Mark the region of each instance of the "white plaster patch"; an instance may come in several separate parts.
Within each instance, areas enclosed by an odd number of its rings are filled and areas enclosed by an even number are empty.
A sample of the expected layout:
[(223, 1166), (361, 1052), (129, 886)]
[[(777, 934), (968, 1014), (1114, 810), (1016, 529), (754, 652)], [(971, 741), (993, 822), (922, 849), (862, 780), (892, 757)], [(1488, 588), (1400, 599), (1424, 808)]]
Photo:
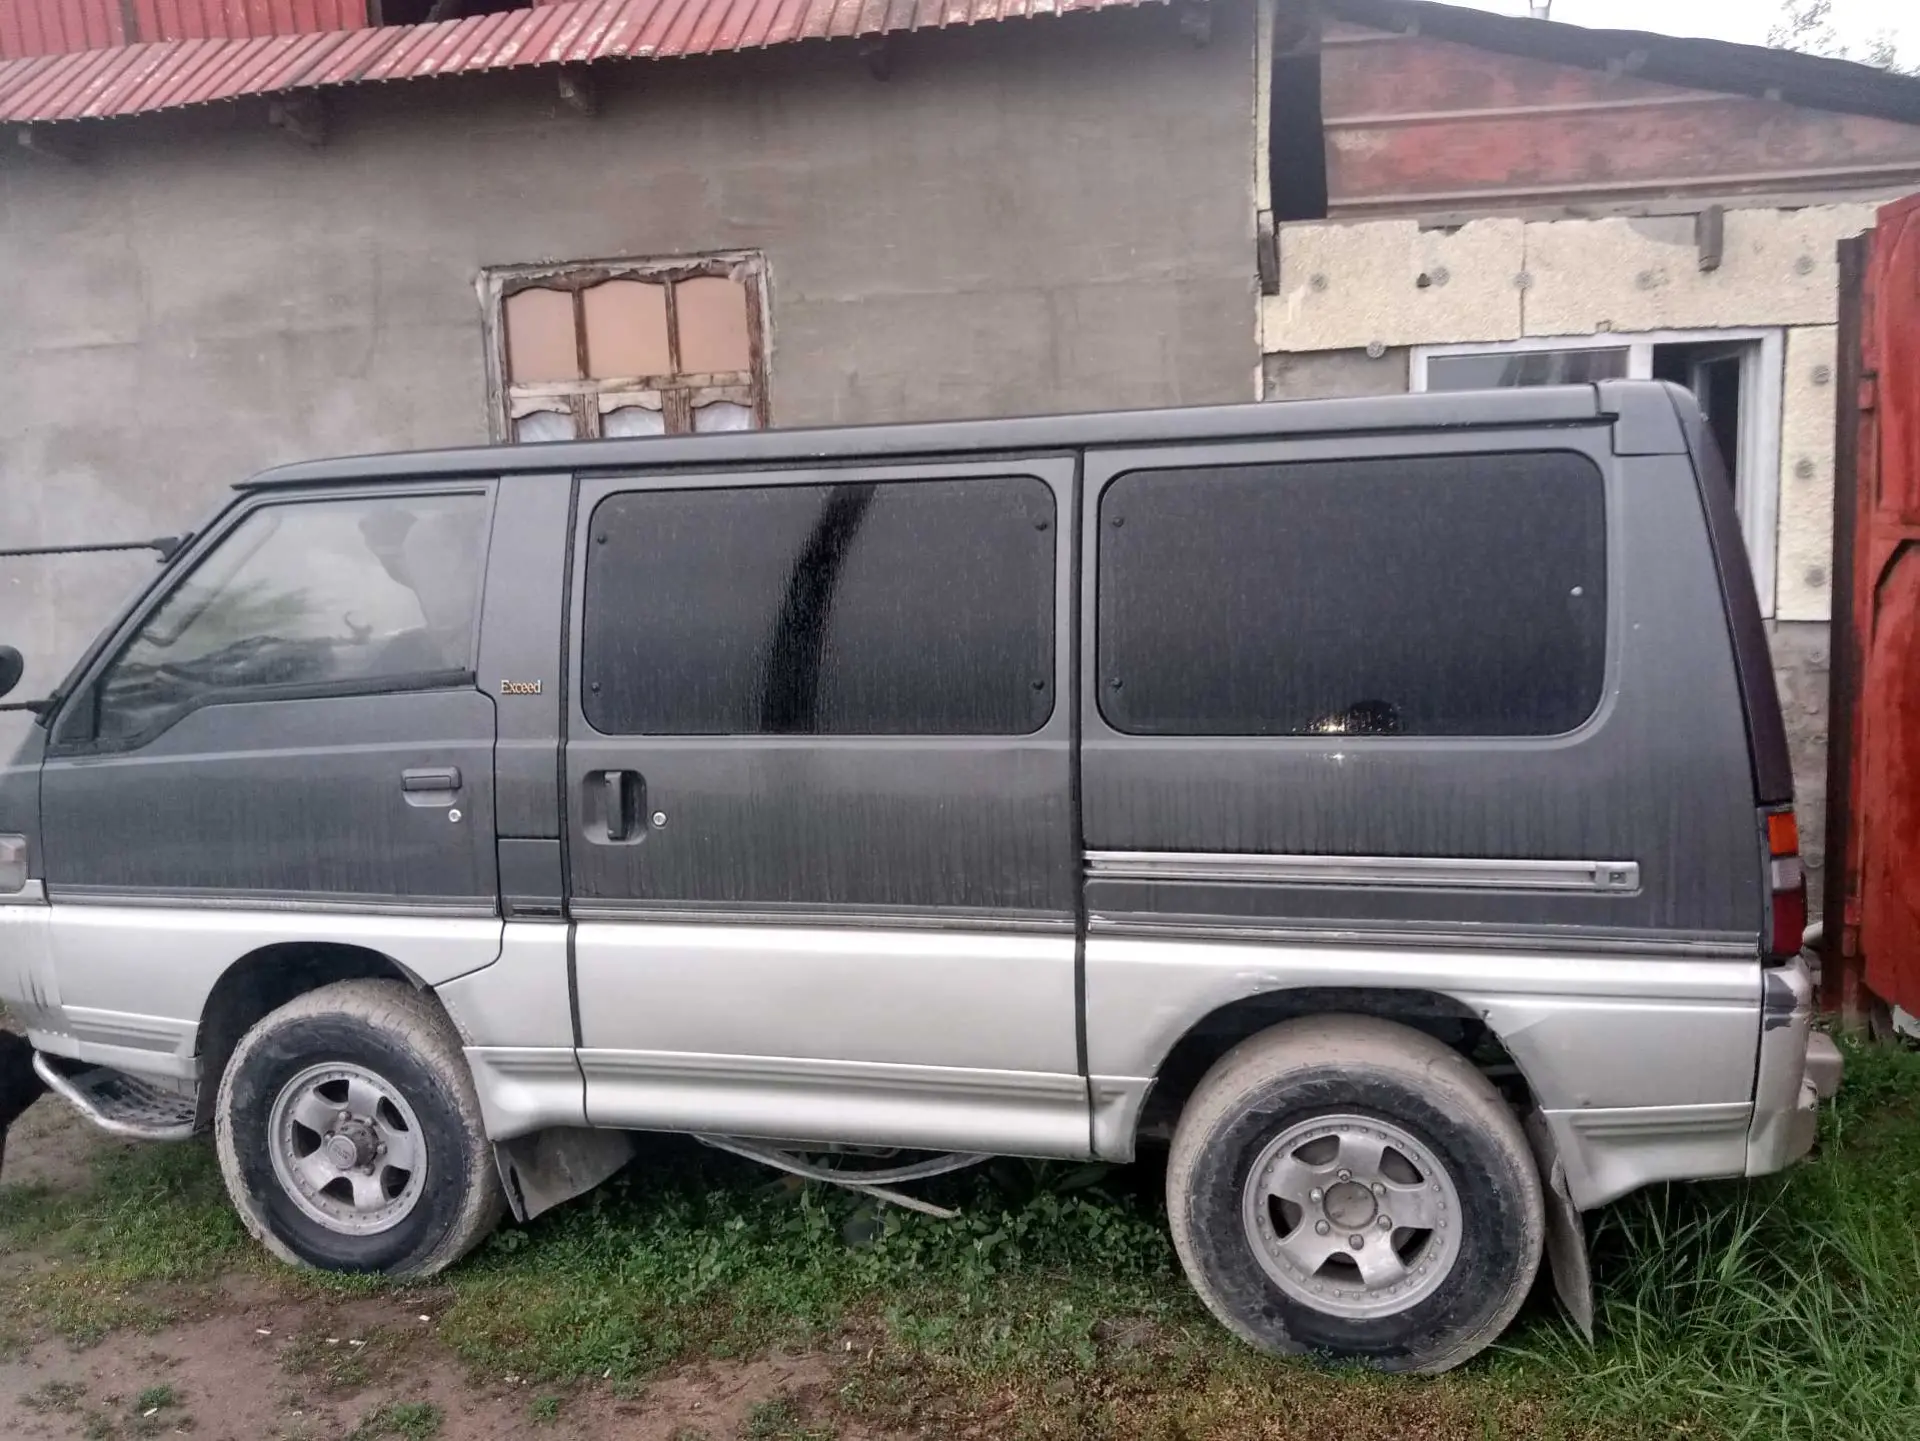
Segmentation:
[(1701, 272), (1692, 216), (1542, 221), (1526, 225), (1525, 256), (1532, 283), (1525, 298), (1524, 331), (1530, 336), (1831, 323), (1837, 314), (1837, 241), (1871, 227), (1875, 207), (1860, 203), (1793, 210), (1757, 209), (1727, 211), (1722, 262), (1716, 270)]
[(1834, 449), (1838, 390), (1837, 329), (1833, 324), (1792, 329), (1787, 336), (1782, 411), (1776, 614), (1780, 620), (1824, 621), (1830, 618), (1832, 586)]
[(1342, 349), (1458, 341), (1515, 339), (1520, 336), (1523, 222), (1491, 218), (1470, 223), (1456, 231), (1424, 230), (1412, 220), (1282, 226), (1280, 230), (1280, 293), (1263, 301), (1263, 339), (1267, 351)]

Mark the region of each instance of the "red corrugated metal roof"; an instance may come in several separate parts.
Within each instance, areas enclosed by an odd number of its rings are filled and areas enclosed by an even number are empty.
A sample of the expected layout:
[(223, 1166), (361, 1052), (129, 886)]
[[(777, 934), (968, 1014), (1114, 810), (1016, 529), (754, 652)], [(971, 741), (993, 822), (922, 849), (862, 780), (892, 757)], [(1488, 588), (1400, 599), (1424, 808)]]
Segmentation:
[(0, 0), (0, 60), (181, 39), (219, 38), (237, 39), (366, 28), (367, 0)]
[(562, 0), (536, 8), (439, 23), (244, 39), (189, 39), (0, 62), (0, 122), (47, 123), (152, 112), (247, 96), (301, 91), (373, 81), (629, 58), (658, 58), (759, 48), (814, 38), (846, 38), (1030, 17), (1129, 8), (1163, 0)]

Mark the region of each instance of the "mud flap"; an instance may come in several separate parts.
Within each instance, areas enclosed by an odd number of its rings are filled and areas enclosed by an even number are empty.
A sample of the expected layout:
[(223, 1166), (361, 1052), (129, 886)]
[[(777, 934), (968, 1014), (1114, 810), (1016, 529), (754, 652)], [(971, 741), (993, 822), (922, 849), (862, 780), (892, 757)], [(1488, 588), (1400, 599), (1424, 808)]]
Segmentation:
[(34, 1049), (25, 1037), (13, 1032), (0, 1031), (0, 1164), (4, 1163), (5, 1143), (10, 1126), (48, 1088), (34, 1069)]
[(1556, 1294), (1572, 1322), (1590, 1345), (1594, 1338), (1594, 1306), (1591, 1271), (1582, 1216), (1572, 1200), (1563, 1165), (1546, 1124), (1537, 1111), (1526, 1116), (1525, 1131), (1542, 1179), (1546, 1211), (1546, 1251)]
[(495, 1158), (514, 1220), (523, 1223), (600, 1184), (624, 1166), (635, 1153), (632, 1133), (617, 1130), (555, 1127), (494, 1144)]

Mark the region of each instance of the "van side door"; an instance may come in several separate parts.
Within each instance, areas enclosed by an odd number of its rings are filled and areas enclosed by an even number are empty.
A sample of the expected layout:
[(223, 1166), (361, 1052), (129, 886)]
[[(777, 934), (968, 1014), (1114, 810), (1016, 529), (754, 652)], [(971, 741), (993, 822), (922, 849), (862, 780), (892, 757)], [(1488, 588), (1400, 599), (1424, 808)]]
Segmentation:
[[(284, 938), (301, 939), (301, 911), (396, 917), (487, 918), (498, 914), (493, 812), (494, 705), (475, 685), (475, 628), (494, 497), (491, 483), (433, 487), (367, 487), (249, 498), (193, 549), (176, 578), (135, 611), (55, 717), (42, 783), (45, 863), (64, 993), (79, 1041), (189, 1055), (206, 987), (230, 957), (205, 942), (204, 929), (271, 915)], [(498, 951), (498, 924), (471, 932), (472, 964), (486, 964)]]
[(568, 874), (588, 1115), (593, 1124), (1040, 1155), (1087, 1153), (1087, 1099), (1076, 1043), (1076, 892), (1070, 688), (1072, 459), (1042, 459), (582, 481), (575, 532), (567, 757)]
[[(1089, 454), (1086, 463), (1086, 624), (1096, 637), (1083, 679), (1083, 794), (1088, 873), (1087, 1034), (1094, 1095), (1143, 1088), (1188, 1012), (1211, 1007), (1207, 968), (1218, 966), (1229, 998), (1251, 972), (1302, 987), (1419, 986), (1445, 969), (1477, 981), (1495, 971), (1548, 975), (1585, 956), (1752, 958), (1759, 904), (1751, 777), (1720, 593), (1692, 475), (1613, 453), (1610, 423), (1572, 427), (1349, 437)], [(1619, 1063), (1621, 1105), (1737, 1100), (1714, 1090), (1753, 1053), (1751, 1007), (1717, 1002), (1671, 1012), (1689, 1028), (1660, 1042), (1660, 1066)], [(1592, 1044), (1578, 1029), (1551, 1045)]]

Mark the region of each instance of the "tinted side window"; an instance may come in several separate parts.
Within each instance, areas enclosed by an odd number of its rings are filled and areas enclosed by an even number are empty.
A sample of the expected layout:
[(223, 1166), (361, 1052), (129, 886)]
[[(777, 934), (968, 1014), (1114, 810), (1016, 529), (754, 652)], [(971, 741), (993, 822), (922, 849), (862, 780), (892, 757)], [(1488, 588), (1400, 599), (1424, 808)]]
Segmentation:
[(243, 698), (266, 688), (300, 687), (385, 689), (470, 672), (476, 605), (482, 571), (488, 500), (484, 495), (379, 497), (266, 506), (246, 518), (186, 576), (147, 618), (97, 684), (96, 737), (120, 742), (155, 733), (194, 705)]
[(593, 515), (585, 584), (582, 679), (585, 716), (607, 734), (1025, 734), (1042, 725), (1052, 709), (1054, 501), (1036, 478), (1005, 478), (624, 493), (604, 499)]
[(1575, 728), (1595, 710), (1603, 683), (1606, 606), (1604, 484), (1598, 468), (1579, 454), (1542, 452), (1309, 462), (1128, 473), (1101, 497), (1098, 639), (1101, 711), (1117, 729), (1142, 734), (1511, 736), (1559, 734)]

